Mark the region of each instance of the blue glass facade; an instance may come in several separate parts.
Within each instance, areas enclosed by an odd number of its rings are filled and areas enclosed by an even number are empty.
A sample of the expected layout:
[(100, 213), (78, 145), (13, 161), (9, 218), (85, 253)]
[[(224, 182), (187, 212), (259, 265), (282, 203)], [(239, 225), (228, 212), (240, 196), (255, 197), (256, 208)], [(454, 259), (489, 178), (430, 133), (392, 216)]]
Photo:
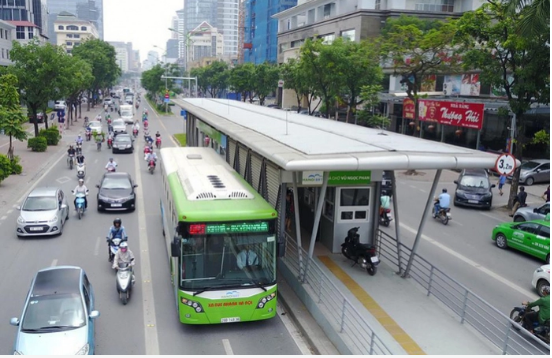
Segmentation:
[(258, 64), (268, 61), (276, 64), (278, 52), (277, 39), (278, 21), (272, 18), (273, 15), (293, 7), (297, 5), (297, 0), (246, 0), (244, 5), (245, 7), (245, 22), (244, 20), (245, 43), (252, 43), (252, 49), (244, 49), (244, 62), (250, 62)]

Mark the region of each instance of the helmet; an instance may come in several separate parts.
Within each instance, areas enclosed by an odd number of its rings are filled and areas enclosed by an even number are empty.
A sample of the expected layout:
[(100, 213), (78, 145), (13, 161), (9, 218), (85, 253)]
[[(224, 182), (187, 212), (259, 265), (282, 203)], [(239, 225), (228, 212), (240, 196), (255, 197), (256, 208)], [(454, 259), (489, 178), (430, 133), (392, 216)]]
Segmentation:
[(73, 145), (71, 143), (69, 147), (72, 148), (73, 148)]
[(521, 191), (525, 191), (525, 187), (524, 186), (520, 186), (519, 189)]
[(126, 241), (122, 241), (124, 242), (120, 243), (119, 248), (122, 252), (126, 252), (128, 249), (128, 243)]
[(111, 156), (111, 158), (109, 158), (109, 161), (113, 161), (114, 160)]
[(81, 178), (78, 180), (79, 184), (80, 184), (84, 183), (84, 179)]
[(122, 220), (120, 218), (116, 218), (115, 220), (114, 218), (113, 225), (119, 224), (120, 225), (122, 225)]
[(447, 189), (445, 188), (443, 188), (442, 191), (443, 193), (447, 193)]

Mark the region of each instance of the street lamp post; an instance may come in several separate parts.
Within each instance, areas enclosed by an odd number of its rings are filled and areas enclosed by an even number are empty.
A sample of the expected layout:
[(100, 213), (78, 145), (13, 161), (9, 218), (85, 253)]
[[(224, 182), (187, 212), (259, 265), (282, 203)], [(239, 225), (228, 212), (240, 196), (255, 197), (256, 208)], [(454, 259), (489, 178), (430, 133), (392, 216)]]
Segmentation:
[[(175, 32), (178, 34), (182, 35), (184, 38), (184, 43), (186, 51), (185, 58), (185, 68), (187, 73), (187, 77), (191, 79), (191, 73), (189, 70), (188, 66), (188, 62), (189, 46), (191, 41), (190, 34), (190, 33), (187, 34), (183, 32), (177, 30), (173, 28), (168, 28), (169, 31)], [(190, 85), (191, 83), (189, 79), (188, 82), (188, 95), (191, 96), (191, 92)], [(197, 98), (197, 79), (196, 82), (196, 88), (195, 92)]]

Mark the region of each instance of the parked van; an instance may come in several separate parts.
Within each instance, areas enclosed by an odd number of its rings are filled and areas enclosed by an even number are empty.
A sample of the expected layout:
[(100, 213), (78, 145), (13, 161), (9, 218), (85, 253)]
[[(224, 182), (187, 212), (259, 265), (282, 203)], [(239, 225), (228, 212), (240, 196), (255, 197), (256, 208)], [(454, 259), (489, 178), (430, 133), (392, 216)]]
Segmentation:
[(126, 104), (124, 104), (120, 106), (120, 115), (123, 120), (128, 124), (133, 124), (134, 122), (134, 109), (132, 105)]

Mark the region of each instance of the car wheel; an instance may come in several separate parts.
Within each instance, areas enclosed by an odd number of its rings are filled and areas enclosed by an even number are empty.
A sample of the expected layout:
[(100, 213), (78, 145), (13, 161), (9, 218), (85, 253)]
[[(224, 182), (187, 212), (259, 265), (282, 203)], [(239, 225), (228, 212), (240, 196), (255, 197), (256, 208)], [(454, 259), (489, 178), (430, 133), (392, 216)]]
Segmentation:
[(526, 220), (521, 216), (515, 216), (514, 218), (514, 222), (523, 222)]
[(537, 283), (537, 284), (536, 288), (539, 295), (539, 296), (543, 297), (544, 296), (543, 289), (546, 288), (550, 289), (550, 283), (547, 281), (543, 279), (540, 279)]
[(534, 178), (532, 177), (528, 177), (527, 179), (526, 177), (525, 184), (528, 186), (530, 186), (534, 184)]
[(501, 233), (500, 233), (495, 236), (497, 248), (498, 247), (502, 249), (508, 248), (507, 247), (507, 239), (505, 235)]

